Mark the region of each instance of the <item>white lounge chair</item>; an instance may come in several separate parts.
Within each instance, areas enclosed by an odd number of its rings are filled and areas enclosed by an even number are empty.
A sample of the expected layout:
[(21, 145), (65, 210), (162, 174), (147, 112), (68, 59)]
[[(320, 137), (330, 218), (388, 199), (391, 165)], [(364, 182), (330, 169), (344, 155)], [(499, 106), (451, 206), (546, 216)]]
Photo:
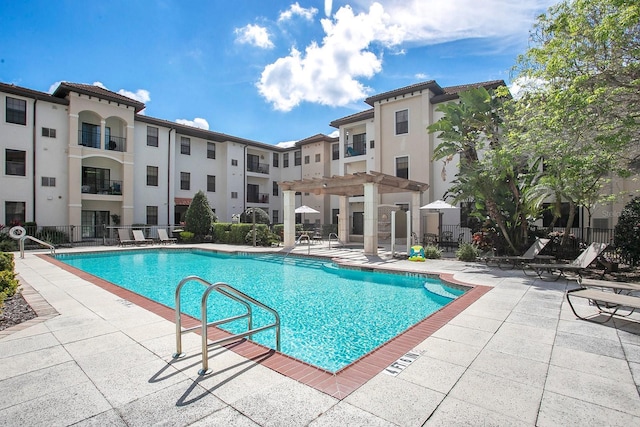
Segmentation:
[(166, 229), (157, 229), (157, 231), (160, 243), (165, 244), (173, 243), (177, 243), (177, 238), (169, 237), (167, 232)]
[(603, 243), (598, 243), (594, 242), (583, 251), (575, 260), (570, 263), (560, 264), (562, 263), (523, 263), (523, 270), (526, 275), (528, 269), (533, 270), (538, 277), (543, 280), (550, 278), (555, 281), (564, 276), (565, 277), (565, 272), (574, 272), (581, 278), (581, 272), (587, 268), (609, 244)]
[(502, 269), (507, 267), (509, 268), (513, 268), (517, 265), (527, 261), (533, 261), (537, 260), (541, 261), (546, 260), (550, 261), (556, 257), (549, 255), (538, 255), (551, 240), (547, 238), (537, 238), (535, 242), (520, 256), (490, 256), (485, 258), (484, 261), (489, 265), (494, 264)]
[(137, 244), (153, 244), (153, 240), (145, 238), (144, 234), (143, 234), (142, 230), (133, 230), (134, 242)]
[(119, 246), (131, 245), (136, 243), (135, 240), (132, 240), (129, 231), (129, 229), (122, 228), (118, 228)]

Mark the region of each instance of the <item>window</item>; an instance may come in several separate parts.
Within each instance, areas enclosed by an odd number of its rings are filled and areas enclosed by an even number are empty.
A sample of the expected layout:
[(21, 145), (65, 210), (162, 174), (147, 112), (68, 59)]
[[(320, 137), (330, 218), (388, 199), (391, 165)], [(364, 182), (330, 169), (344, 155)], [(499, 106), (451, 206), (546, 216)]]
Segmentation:
[(231, 192), (231, 198), (233, 199), (237, 199), (238, 197), (238, 193), (236, 192)]
[(55, 187), (56, 185), (56, 178), (54, 177), (43, 177), (45, 176), (41, 177), (41, 185), (44, 187)]
[(82, 167), (82, 179), (81, 184), (83, 193), (98, 194), (108, 194), (110, 187), (111, 189), (112, 182), (110, 179), (110, 169), (91, 167)]
[(364, 133), (360, 133), (362, 134), (357, 134), (353, 135), (353, 146), (354, 154), (357, 155), (361, 155), (366, 154), (366, 134)]
[(42, 135), (43, 137), (56, 138), (56, 129), (49, 128), (43, 127), (42, 130)]
[(309, 164), (310, 162), (310, 156), (308, 155), (307, 154), (304, 158), (304, 162), (305, 164)]
[(332, 224), (338, 224), (338, 221), (339, 209), (333, 209), (331, 210), (332, 220)]
[(158, 206), (146, 206), (146, 224), (149, 225), (158, 225)]
[(279, 154), (277, 153), (273, 153), (273, 167), (279, 167)]
[(319, 153), (315, 155), (315, 161), (316, 163), (321, 162), (321, 153), (320, 155)]
[(26, 176), (26, 151), (7, 149), (5, 151), (5, 171), (6, 175), (22, 176)]
[(332, 160), (338, 160), (340, 157), (339, 152), (340, 154), (339, 148), (339, 144), (332, 144)]
[(215, 143), (211, 142), (207, 142), (207, 158), (210, 159), (215, 159), (216, 157), (216, 148)]
[(238, 162), (237, 159), (231, 159), (231, 165), (234, 166), (238, 166)]
[(6, 122), (15, 124), (26, 125), (26, 101), (24, 100), (6, 97)]
[(283, 156), (283, 167), (285, 168), (289, 167), (289, 153), (284, 153)]
[(185, 172), (181, 172), (180, 175), (180, 186), (181, 190), (190, 190), (190, 173)]
[(279, 211), (277, 210), (273, 210), (272, 213), (272, 223), (275, 224), (279, 223)]
[(398, 111), (395, 113), (396, 123), (396, 135), (409, 133), (408, 132), (408, 110), (400, 110), (402, 111)]
[(82, 122), (81, 136), (79, 144), (87, 147), (100, 148), (100, 126), (94, 124)]
[(409, 170), (408, 172), (409, 166), (408, 157), (406, 156), (402, 156), (404, 157), (397, 157), (396, 160), (396, 176), (402, 178), (408, 179), (409, 175)]
[(147, 166), (147, 185), (150, 186), (158, 186), (158, 167), (152, 166)]
[(147, 126), (147, 146), (158, 147), (158, 129), (157, 127)]
[(300, 166), (301, 164), (301, 160), (302, 160), (301, 156), (301, 152), (300, 151), (296, 151), (295, 153), (294, 151), (294, 166)]
[(210, 192), (215, 192), (216, 190), (216, 177), (212, 175), (207, 175), (207, 191)]
[(24, 224), (26, 220), (25, 215), (26, 208), (25, 206), (25, 202), (7, 201), (5, 203), (5, 224), (9, 226), (20, 224)]
[(181, 154), (190, 155), (190, 138), (185, 137), (181, 137), (181, 142), (180, 146)]
[(368, 148), (373, 149), (375, 146), (375, 142), (374, 140), (370, 140), (370, 147)]
[(272, 184), (272, 195), (274, 196), (278, 196), (279, 194), (279, 188), (278, 183), (277, 181), (273, 181)]

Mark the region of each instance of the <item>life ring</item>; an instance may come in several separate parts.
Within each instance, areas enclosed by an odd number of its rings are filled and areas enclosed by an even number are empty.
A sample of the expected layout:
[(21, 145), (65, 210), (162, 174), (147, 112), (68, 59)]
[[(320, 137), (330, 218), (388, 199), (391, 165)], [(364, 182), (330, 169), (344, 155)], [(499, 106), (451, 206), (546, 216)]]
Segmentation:
[(9, 236), (15, 240), (19, 240), (25, 236), (26, 236), (26, 229), (21, 226), (13, 226), (9, 231)]
[(410, 249), (410, 253), (408, 259), (410, 261), (425, 261), (425, 256), (424, 249), (422, 246), (416, 245), (417, 246), (412, 246)]

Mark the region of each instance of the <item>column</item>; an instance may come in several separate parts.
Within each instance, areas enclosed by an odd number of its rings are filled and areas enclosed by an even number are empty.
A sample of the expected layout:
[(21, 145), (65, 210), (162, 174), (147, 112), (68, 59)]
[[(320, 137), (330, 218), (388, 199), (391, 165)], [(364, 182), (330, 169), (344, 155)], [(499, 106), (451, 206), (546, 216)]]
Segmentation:
[(374, 183), (364, 183), (364, 255), (377, 255), (378, 237), (378, 197), (378, 184)]
[(283, 214), (284, 236), (284, 246), (287, 247), (295, 246), (295, 191), (289, 190), (285, 190), (283, 193)]
[(339, 203), (338, 226), (338, 238), (340, 242), (347, 243), (349, 242), (349, 205), (347, 196), (339, 196)]
[(411, 230), (416, 233), (419, 241), (422, 241), (422, 233), (426, 232), (426, 230), (420, 230), (420, 214), (421, 192), (412, 192), (411, 217), (410, 219), (411, 223)]

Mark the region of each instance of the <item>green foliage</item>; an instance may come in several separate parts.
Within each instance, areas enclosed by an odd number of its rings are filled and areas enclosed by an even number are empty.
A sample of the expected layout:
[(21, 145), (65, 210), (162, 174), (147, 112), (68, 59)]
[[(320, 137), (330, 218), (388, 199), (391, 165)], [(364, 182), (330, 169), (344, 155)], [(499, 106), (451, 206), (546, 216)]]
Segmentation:
[(202, 237), (209, 234), (216, 218), (203, 191), (198, 191), (194, 196), (185, 215), (185, 230), (194, 233), (195, 236)]
[(187, 231), (183, 231), (179, 233), (180, 237), (180, 240), (186, 242), (190, 242), (194, 239), (195, 235), (193, 232)]
[(14, 254), (12, 253), (4, 252), (0, 252), (0, 271), (6, 270), (13, 271), (14, 271), (15, 266), (14, 261)]
[(426, 259), (440, 259), (442, 255), (442, 251), (437, 247), (432, 245), (428, 245), (424, 247), (424, 254)]
[(54, 245), (69, 243), (69, 238), (68, 234), (53, 227), (44, 227), (36, 233), (34, 237)]
[(640, 198), (633, 198), (625, 207), (622, 211), (617, 224), (614, 230), (614, 244), (621, 251), (623, 255), (629, 257), (635, 266), (640, 260)]
[(214, 242), (228, 244), (229, 242), (230, 229), (232, 225), (231, 223), (213, 223), (212, 233)]
[(257, 208), (247, 208), (240, 216), (240, 223), (253, 223), (253, 213), (255, 210), (255, 220), (256, 224), (269, 224), (270, 220), (269, 216), (263, 209)]
[[(256, 224), (256, 246), (272, 246), (272, 244), (279, 243), (280, 239), (276, 234), (272, 233), (266, 225), (262, 224)], [(245, 243), (249, 245), (253, 245), (253, 231), (252, 229), (245, 235)]]
[(0, 309), (2, 308), (5, 298), (13, 296), (17, 292), (19, 285), (19, 281), (15, 278), (14, 265), (14, 257), (12, 253), (1, 252), (0, 255)]
[(460, 245), (456, 252), (456, 256), (459, 260), (468, 262), (476, 260), (480, 253), (477, 247), (470, 243), (465, 242)]
[(232, 224), (230, 228), (229, 235), (229, 239), (228, 244), (235, 244), (242, 245), (246, 243), (245, 238), (248, 233), (252, 230), (253, 224)]

